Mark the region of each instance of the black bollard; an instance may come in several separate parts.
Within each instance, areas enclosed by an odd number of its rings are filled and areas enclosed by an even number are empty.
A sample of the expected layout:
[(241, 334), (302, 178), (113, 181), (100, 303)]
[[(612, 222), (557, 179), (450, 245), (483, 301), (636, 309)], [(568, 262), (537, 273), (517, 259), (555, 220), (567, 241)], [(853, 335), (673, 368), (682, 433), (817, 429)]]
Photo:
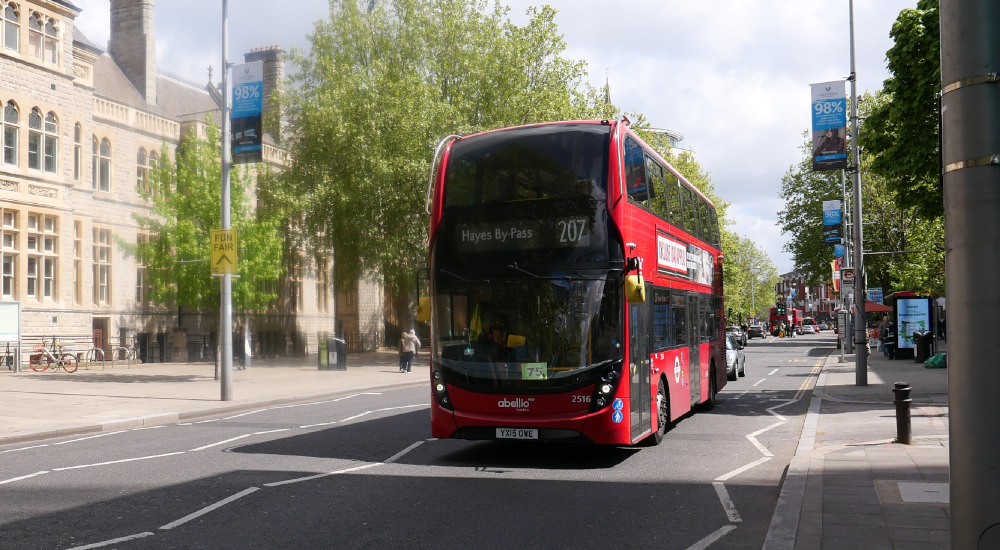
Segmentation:
[(911, 444), (911, 425), (910, 406), (912, 401), (910, 398), (911, 386), (906, 382), (895, 382), (893, 391), (895, 396), (894, 403), (896, 408), (897, 442), (903, 444), (907, 445)]

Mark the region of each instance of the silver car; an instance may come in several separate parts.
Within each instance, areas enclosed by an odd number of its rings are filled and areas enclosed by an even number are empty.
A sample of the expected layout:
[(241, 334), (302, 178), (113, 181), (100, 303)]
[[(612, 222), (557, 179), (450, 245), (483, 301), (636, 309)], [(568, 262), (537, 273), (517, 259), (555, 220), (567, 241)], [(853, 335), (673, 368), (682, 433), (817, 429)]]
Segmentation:
[(745, 354), (742, 347), (731, 334), (726, 334), (726, 351), (727, 373), (727, 380), (734, 381), (741, 376), (745, 376)]

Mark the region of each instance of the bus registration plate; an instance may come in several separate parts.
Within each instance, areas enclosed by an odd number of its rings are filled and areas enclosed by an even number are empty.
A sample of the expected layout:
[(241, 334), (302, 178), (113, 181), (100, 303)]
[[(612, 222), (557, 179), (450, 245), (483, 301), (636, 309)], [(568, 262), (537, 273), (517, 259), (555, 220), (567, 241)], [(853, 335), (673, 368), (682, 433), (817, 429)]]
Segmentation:
[(538, 429), (514, 428), (496, 428), (496, 437), (499, 439), (538, 439)]

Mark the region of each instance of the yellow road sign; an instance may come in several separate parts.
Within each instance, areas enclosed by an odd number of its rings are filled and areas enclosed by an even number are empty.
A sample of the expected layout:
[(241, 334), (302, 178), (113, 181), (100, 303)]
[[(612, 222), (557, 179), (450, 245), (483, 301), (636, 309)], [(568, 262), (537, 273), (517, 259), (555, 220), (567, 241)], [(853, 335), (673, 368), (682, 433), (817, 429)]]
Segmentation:
[(211, 230), (211, 271), (213, 275), (218, 274), (232, 274), (237, 273), (237, 265), (238, 261), (237, 252), (237, 235), (234, 229), (227, 230)]

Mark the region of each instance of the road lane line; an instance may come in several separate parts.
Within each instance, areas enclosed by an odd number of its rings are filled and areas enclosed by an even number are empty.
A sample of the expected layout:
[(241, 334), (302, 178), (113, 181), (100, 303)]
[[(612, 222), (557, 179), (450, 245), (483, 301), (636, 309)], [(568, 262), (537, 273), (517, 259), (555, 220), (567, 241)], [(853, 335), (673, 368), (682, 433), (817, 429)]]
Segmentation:
[(723, 482), (770, 460), (771, 460), (771, 457), (763, 457), (750, 463), (716, 478), (714, 481)]
[(195, 452), (203, 450), (228, 443), (234, 441), (249, 437), (254, 434), (244, 434), (239, 436), (238, 436), (200, 447), (190, 450), (190, 452)]
[(122, 430), (118, 431), (99, 434), (61, 442), (53, 443), (55, 445), (60, 445), (92, 439), (113, 435), (123, 433), (124, 433), (128, 430)]
[(259, 490), (259, 487), (251, 487), (204, 508), (177, 520), (160, 527), (161, 530), (168, 530), (181, 525), (187, 522), (197, 518), (236, 500)]
[(144, 532), (136, 534), (87, 545), (74, 547), (73, 547), (68, 550), (87, 550), (109, 546), (154, 535), (152, 532)]
[(733, 523), (741, 523), (742, 520), (732, 501), (729, 496), (724, 484), (720, 482), (713, 482), (713, 486), (722, 503), (730, 522)]
[(0, 451), (0, 454), (26, 450), (45, 447), (50, 446), (47, 444), (43, 444), (41, 445), (37, 445), (19, 448)]
[(304, 429), (316, 427), (327, 426), (335, 424), (336, 424), (340, 421), (331, 421), (329, 422), (321, 423), (306, 425), (299, 426), (299, 429)]
[(687, 550), (705, 550), (724, 536), (730, 532), (736, 529), (735, 525), (730, 524), (722, 527), (717, 530), (688, 548)]
[(753, 388), (754, 387), (758, 386), (766, 381), (766, 379), (762, 379), (757, 382), (753, 384)]
[(49, 473), (48, 471), (41, 471), (34, 473), (9, 479), (0, 481), (0, 485), (14, 482)]
[(403, 456), (411, 451), (425, 442), (426, 441), (417, 441), (401, 451), (391, 457), (383, 462), (388, 463), (392, 463)]
[(384, 463), (370, 463), (363, 465), (325, 473), (286, 480), (277, 482), (265, 483), (264, 486), (269, 487), (273, 487), (318, 479), (325, 477), (358, 471), (382, 465)]
[(270, 410), (271, 409), (259, 409), (243, 413), (222, 418), (222, 420), (229, 420), (237, 418)]
[(778, 372), (780, 369), (778, 368), (774, 368), (770, 373), (769, 371), (768, 376), (771, 376)]
[(100, 466), (152, 459), (184, 454), (186, 453), (183, 451), (169, 453), (125, 459), (120, 460), (97, 463), (65, 467), (57, 468), (53, 468), (52, 471), (62, 471)]

